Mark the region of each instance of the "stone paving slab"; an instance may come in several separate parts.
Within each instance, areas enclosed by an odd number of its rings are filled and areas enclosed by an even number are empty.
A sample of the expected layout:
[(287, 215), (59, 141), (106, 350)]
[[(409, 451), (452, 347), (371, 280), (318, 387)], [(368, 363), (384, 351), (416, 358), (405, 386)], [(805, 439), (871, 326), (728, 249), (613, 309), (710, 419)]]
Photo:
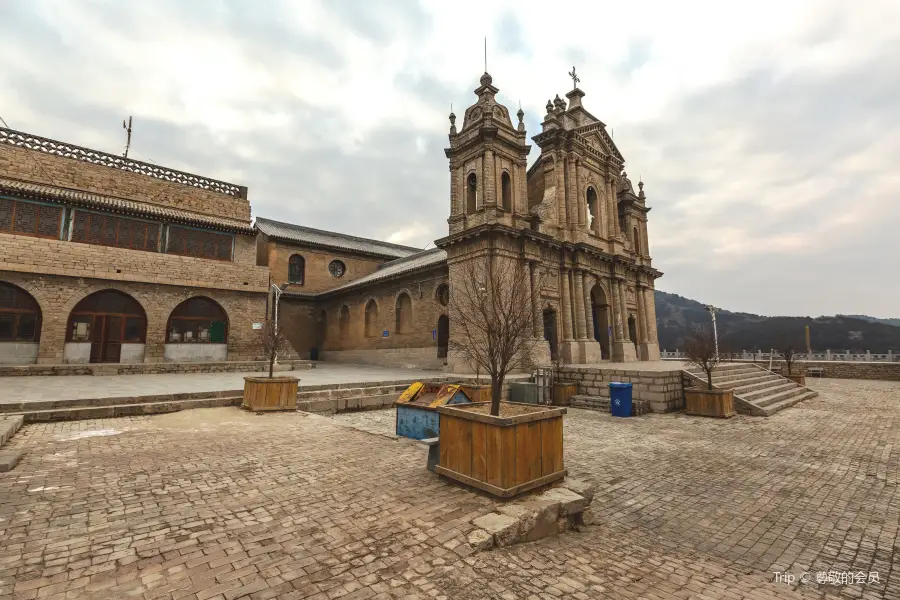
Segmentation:
[[(87, 375), (75, 376), (52, 376), (0, 377), (0, 403), (20, 403), (38, 401), (124, 397), (202, 392), (211, 392), (243, 389), (244, 377), (258, 375), (262, 373), (197, 373), (185, 374), (121, 375), (101, 377)], [(290, 372), (300, 378), (301, 387), (342, 385), (446, 376), (445, 372), (321, 362), (313, 369)]]
[[(566, 465), (572, 476), (597, 482), (589, 523), (579, 532), (475, 554), (468, 541), (472, 519), (496, 510), (496, 502), (446, 483), (425, 469), (426, 450), (421, 444), (358, 431), (340, 424), (342, 419), (295, 413), (252, 415), (233, 409), (202, 409), (161, 416), (25, 425), (7, 446), (27, 450), (16, 470), (0, 475), (0, 598), (285, 599), (435, 598), (476, 599), (622, 598), (681, 599), (900, 598), (898, 455), (900, 451), (900, 383), (825, 380), (813, 383), (820, 397), (766, 419), (739, 416), (726, 421), (674, 414), (622, 419), (572, 408), (566, 418)], [(775, 582), (773, 571), (829, 571), (878, 572), (879, 582), (840, 586)], [(382, 432), (392, 410), (354, 416), (378, 418)]]

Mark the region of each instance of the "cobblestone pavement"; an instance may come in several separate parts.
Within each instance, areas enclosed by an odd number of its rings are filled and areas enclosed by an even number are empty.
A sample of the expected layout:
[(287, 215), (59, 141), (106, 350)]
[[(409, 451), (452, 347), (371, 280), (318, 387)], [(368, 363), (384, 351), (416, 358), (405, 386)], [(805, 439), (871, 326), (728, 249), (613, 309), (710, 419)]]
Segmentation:
[[(572, 409), (566, 423), (566, 461), (572, 475), (595, 479), (601, 486), (591, 508), (593, 526), (537, 542), (473, 555), (465, 542), (468, 520), (491, 509), (493, 501), (444, 483), (424, 469), (425, 451), (420, 445), (346, 427), (362, 426), (373, 432), (392, 432), (392, 410), (325, 417), (288, 414), (249, 415), (236, 409), (205, 409), (160, 416), (27, 425), (9, 443), (28, 451), (15, 471), (0, 475), (0, 598), (163, 598), (220, 599), (513, 598), (900, 598), (900, 575), (895, 550), (900, 522), (897, 464), (900, 433), (900, 383), (824, 380), (813, 384), (822, 395), (767, 419), (740, 417), (723, 421), (675, 415), (654, 415), (624, 420)], [(878, 572), (878, 583), (838, 586), (815, 584), (815, 571)], [(813, 583), (787, 585), (773, 581), (773, 571), (812, 572)]]
[[(261, 373), (225, 373), (148, 374), (105, 376), (28, 376), (0, 377), (0, 402), (14, 402), (121, 397), (145, 395), (234, 390), (243, 388), (244, 377)], [(291, 371), (289, 374), (300, 378), (300, 386), (345, 383), (360, 383), (444, 376), (446, 373), (439, 371), (319, 362), (316, 368)]]

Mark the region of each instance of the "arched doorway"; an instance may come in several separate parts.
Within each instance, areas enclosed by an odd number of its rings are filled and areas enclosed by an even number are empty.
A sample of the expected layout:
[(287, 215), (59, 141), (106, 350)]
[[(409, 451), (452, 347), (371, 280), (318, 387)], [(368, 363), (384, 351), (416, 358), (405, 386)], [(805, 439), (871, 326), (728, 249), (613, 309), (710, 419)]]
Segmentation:
[(629, 315), (628, 320), (628, 328), (630, 340), (631, 340), (635, 347), (636, 355), (639, 356), (638, 347), (638, 339), (635, 315)]
[(610, 323), (610, 309), (605, 291), (600, 284), (595, 284), (590, 293), (591, 305), (594, 327), (593, 335), (600, 345), (601, 349), (601, 358), (607, 360), (611, 358), (610, 349), (611, 338)]
[(544, 339), (549, 342), (551, 358), (554, 361), (558, 359), (558, 341), (557, 324), (556, 311), (551, 308), (546, 308), (543, 312), (544, 334)]
[(41, 310), (36, 300), (26, 291), (12, 284), (0, 282), (0, 364), (28, 364), (36, 362), (40, 337), (42, 318)]
[(447, 315), (441, 315), (438, 320), (437, 325), (437, 334), (438, 358), (446, 358), (448, 353), (449, 335), (449, 319)]
[(67, 346), (65, 355), (67, 362), (116, 363), (123, 360), (123, 346), (126, 361), (135, 362), (142, 360), (146, 335), (146, 316), (143, 308), (134, 298), (117, 290), (102, 290), (94, 293), (81, 300), (73, 309), (69, 317), (66, 336)]
[(371, 298), (365, 306), (364, 319), (364, 333), (365, 337), (377, 337), (379, 333), (378, 308), (375, 300)]
[(225, 311), (217, 302), (207, 297), (198, 296), (187, 299), (174, 308), (168, 319), (166, 335), (165, 360), (175, 362), (217, 362), (227, 360), (227, 340), (229, 332), (228, 319)]

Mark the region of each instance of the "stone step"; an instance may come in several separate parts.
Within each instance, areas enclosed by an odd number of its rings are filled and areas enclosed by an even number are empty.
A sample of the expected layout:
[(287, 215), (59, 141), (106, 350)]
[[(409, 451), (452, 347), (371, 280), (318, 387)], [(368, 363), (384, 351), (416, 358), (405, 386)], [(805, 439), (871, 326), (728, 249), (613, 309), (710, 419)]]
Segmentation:
[[(713, 370), (713, 376), (714, 378), (718, 377), (731, 376), (749, 373), (760, 372), (759, 368), (752, 366), (746, 366), (742, 365), (735, 368), (726, 368), (718, 367)], [(693, 374), (704, 377), (706, 376), (705, 372), (696, 368), (692, 368), (687, 371)]]
[[(576, 395), (571, 397), (571, 407), (575, 408), (579, 408), (601, 412), (610, 413), (610, 398), (606, 397), (585, 395)], [(648, 400), (640, 400), (632, 398), (632, 415), (637, 416), (651, 412), (650, 403)]]
[(0, 402), (0, 414), (9, 413), (19, 414), (45, 410), (87, 407), (118, 406), (132, 404), (144, 404), (158, 402), (168, 402), (198, 399), (221, 398), (230, 398), (243, 395), (243, 389), (236, 390), (212, 391), (151, 395), (128, 397), (114, 397), (79, 399), (68, 399), (41, 401), (17, 402)]
[(818, 396), (817, 392), (810, 390), (804, 389), (804, 393), (790, 397), (780, 401), (761, 408), (764, 412), (766, 416), (770, 416), (780, 411), (795, 405), (801, 402)]
[(24, 421), (21, 415), (15, 416), (0, 416), (0, 448), (15, 434), (22, 425)]
[(104, 418), (158, 414), (173, 412), (197, 408), (206, 408), (232, 406), (240, 406), (243, 399), (241, 395), (233, 397), (214, 397), (161, 401), (104, 405), (87, 405), (39, 410), (27, 409), (21, 413), (25, 423)]
[(766, 396), (756, 398), (748, 400), (758, 407), (765, 408), (771, 405), (793, 397), (805, 394), (807, 389), (799, 386)]
[(753, 370), (755, 371), (731, 372), (726, 374), (718, 375), (714, 373), (713, 376), (713, 384), (742, 381), (767, 374), (767, 372), (758, 370)]
[(735, 394), (739, 394), (766, 387), (774, 382), (779, 382), (784, 381), (784, 378), (771, 374), (768, 374), (750, 378), (743, 380), (739, 380), (718, 385), (717, 387), (724, 389), (732, 389)]
[(740, 397), (751, 402), (756, 403), (758, 399), (768, 397), (780, 393), (792, 390), (804, 389), (800, 386), (790, 381), (773, 381), (768, 387), (756, 389), (748, 393), (739, 393)]

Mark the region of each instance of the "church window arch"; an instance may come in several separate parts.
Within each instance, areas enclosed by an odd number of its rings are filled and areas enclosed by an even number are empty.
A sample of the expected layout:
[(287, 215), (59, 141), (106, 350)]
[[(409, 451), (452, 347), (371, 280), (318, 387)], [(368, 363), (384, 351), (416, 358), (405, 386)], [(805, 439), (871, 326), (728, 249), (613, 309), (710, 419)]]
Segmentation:
[(303, 285), (305, 276), (305, 259), (300, 254), (294, 254), (289, 258), (288, 278), (288, 282), (292, 284)]
[(477, 208), (477, 177), (475, 173), (470, 173), (467, 178), (466, 185), (466, 214), (472, 214), (476, 212)]
[(511, 178), (508, 172), (504, 171), (501, 176), (501, 196), (502, 208), (507, 211), (512, 211), (512, 193)]
[(408, 293), (404, 292), (397, 297), (395, 309), (395, 317), (396, 321), (395, 326), (397, 333), (402, 334), (409, 333), (412, 329), (412, 306), (411, 299)]

